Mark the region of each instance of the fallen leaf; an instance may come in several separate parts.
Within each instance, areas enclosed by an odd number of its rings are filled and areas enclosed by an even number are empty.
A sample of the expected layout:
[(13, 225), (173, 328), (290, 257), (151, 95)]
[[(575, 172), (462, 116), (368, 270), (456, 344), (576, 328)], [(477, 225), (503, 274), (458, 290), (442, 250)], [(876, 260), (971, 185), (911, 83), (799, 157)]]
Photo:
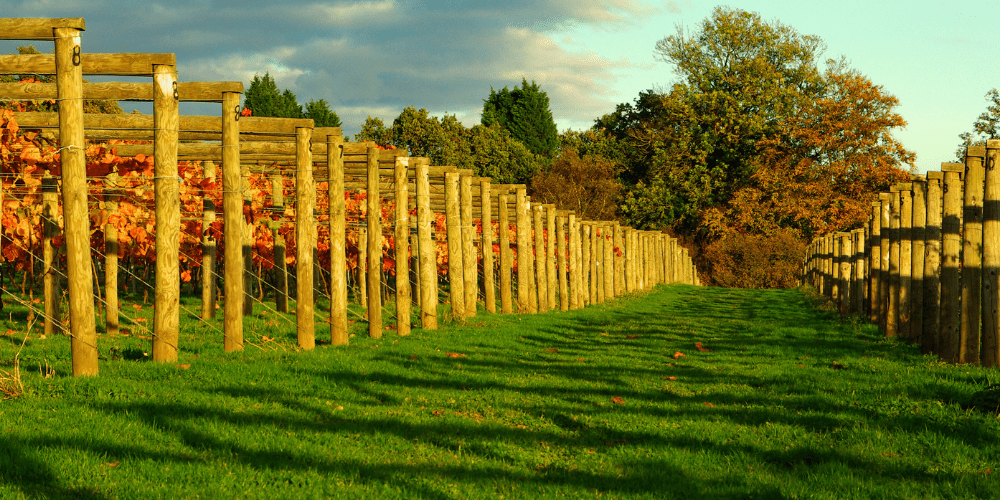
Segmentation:
[(116, 467), (121, 463), (116, 461), (117, 462), (112, 462), (104, 463), (102, 464), (108, 467)]
[(10, 336), (17, 332), (13, 331), (15, 330), (7, 330), (5, 334), (5, 336)]
[(845, 369), (845, 366), (840, 364), (835, 363), (831, 365), (831, 368), (835, 370), (840, 370)]
[(588, 450), (588, 453), (590, 454), (594, 454), (597, 453), (593, 450)]
[(609, 400), (613, 403), (618, 404), (624, 404), (624, 402), (623, 398), (619, 397), (614, 397)]
[(673, 354), (673, 359), (678, 359), (686, 355), (681, 352), (678, 351)]
[(447, 352), (446, 354), (448, 357), (455, 358), (464, 358), (467, 356), (464, 354)]
[(707, 407), (713, 407), (716, 406), (709, 402), (705, 402), (704, 405)]
[(677, 380), (676, 376), (669, 376), (667, 377), (663, 377), (662, 379), (671, 381), (675, 381)]
[(638, 337), (637, 333), (636, 335), (626, 335), (625, 338), (628, 339), (634, 339), (638, 338)]
[(131, 306), (137, 310), (140, 310), (144, 307), (140, 304), (134, 304)]
[(177, 367), (178, 368), (186, 370), (190, 368), (191, 365), (189, 364), (178, 364)]
[(558, 349), (551, 348), (547, 348), (546, 351), (556, 353), (558, 352)]
[(146, 318), (138, 317), (140, 318), (135, 318), (134, 321), (138, 323), (142, 323), (147, 322), (147, 320)]
[(264, 337), (263, 335), (261, 340), (265, 342), (273, 340), (271, 337), (265, 335)]
[(585, 361), (585, 359), (583, 358), (578, 358), (578, 361)]
[(701, 352), (710, 352), (711, 350), (712, 349), (705, 348), (702, 346), (702, 342), (698, 341), (700, 342), (696, 342), (695, 347)]
[(411, 360), (415, 360), (419, 358), (418, 357), (417, 355), (411, 355), (410, 358)]
[(797, 364), (797, 367), (805, 367), (805, 365), (801, 363)]

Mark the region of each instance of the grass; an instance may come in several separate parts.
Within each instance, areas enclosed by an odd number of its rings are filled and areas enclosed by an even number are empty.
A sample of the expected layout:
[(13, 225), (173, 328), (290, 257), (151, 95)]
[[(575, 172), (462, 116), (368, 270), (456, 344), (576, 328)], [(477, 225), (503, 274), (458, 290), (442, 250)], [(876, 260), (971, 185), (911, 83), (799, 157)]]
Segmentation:
[(995, 414), (967, 407), (975, 394), (993, 383), (998, 373), (973, 366), (947, 366), (905, 344), (880, 337), (872, 326), (839, 318), (801, 290), (737, 290), (674, 286), (574, 312), (518, 316), (479, 315), (462, 325), (375, 340), (364, 337), (362, 323), (346, 349), (323, 345), (308, 353), (294, 349), (294, 327), (285, 320), (263, 313), (249, 320), (248, 335), (257, 344), (234, 356), (222, 352), (220, 334), (200, 322), (184, 319), (180, 362), (162, 365), (146, 361), (149, 341), (136, 334), (101, 339), (101, 376), (90, 379), (70, 378), (68, 340), (25, 333), (10, 305), (0, 327), (0, 357), (10, 367), (18, 347), (24, 396), (0, 403), (0, 498), (479, 498), (1000, 498), (1000, 425)]

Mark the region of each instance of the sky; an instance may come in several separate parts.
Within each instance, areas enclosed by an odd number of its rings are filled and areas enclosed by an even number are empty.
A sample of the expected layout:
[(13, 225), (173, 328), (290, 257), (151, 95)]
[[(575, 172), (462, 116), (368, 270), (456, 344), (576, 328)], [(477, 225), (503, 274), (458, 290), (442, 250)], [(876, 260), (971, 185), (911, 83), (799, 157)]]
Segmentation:
[[(655, 42), (680, 30), (691, 33), (720, 5), (759, 13), (765, 20), (781, 22), (803, 34), (820, 36), (826, 43), (825, 59), (845, 57), (853, 68), (899, 99), (898, 111), (908, 123), (893, 135), (917, 155), (917, 171), (938, 170), (941, 162), (954, 161), (960, 133), (970, 131), (976, 118), (986, 109), (985, 93), (1000, 85), (1000, 0), (932, 1), (859, 1), (745, 0), (721, 4), (716, 1), (573, 0), (509, 1), (413, 0), (288, 0), (281, 2), (206, 0), (38, 0), (22, 1), (0, 0), (0, 15), (7, 17), (85, 17), (84, 52), (175, 52), (180, 81), (242, 81), (247, 85), (255, 74), (269, 73), (281, 88), (291, 89), (302, 103), (324, 98), (342, 119), (345, 134), (355, 134), (368, 116), (380, 117), (387, 125), (407, 106), (427, 109), (432, 115), (455, 114), (467, 127), (479, 123), (482, 104), (492, 89), (518, 86), (523, 79), (537, 82), (550, 98), (551, 109), (560, 130), (589, 128), (597, 118), (650, 88), (666, 88), (679, 79), (672, 66), (656, 58)], [(182, 114), (218, 114), (208, 104), (182, 104)], [(15, 53), (17, 42), (0, 42), (0, 53)], [(123, 108), (151, 112), (141, 104), (123, 103)], [(37, 44), (44, 53), (52, 48)]]

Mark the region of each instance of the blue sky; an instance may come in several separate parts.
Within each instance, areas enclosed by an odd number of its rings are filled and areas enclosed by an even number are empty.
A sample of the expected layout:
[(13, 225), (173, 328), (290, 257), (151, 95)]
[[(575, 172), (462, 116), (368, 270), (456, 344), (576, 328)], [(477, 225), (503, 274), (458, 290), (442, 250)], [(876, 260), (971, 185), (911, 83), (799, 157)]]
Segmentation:
[[(435, 114), (454, 113), (467, 125), (478, 123), (482, 102), (492, 88), (518, 85), (522, 77), (538, 82), (550, 97), (553, 113), (561, 130), (589, 128), (595, 118), (636, 97), (644, 89), (669, 86), (676, 78), (672, 67), (655, 59), (654, 47), (659, 38), (676, 33), (678, 25), (695, 29), (719, 3), (690, 0), (660, 1), (626, 0), (469, 1), (397, 0), (341, 1), (312, 0), (277, 2), (189, 0), (164, 1), (132, 0), (0, 0), (3, 17), (85, 17), (88, 28), (83, 37), (85, 52), (176, 52), (181, 81), (241, 80), (247, 83), (255, 73), (270, 72), (279, 85), (295, 92), (301, 101), (325, 98), (343, 120), (345, 134), (354, 134), (369, 114), (389, 122), (408, 104)], [(853, 67), (900, 100), (899, 111), (909, 124), (894, 135), (917, 154), (917, 170), (937, 169), (942, 161), (953, 161), (959, 133), (970, 130), (973, 120), (986, 109), (985, 92), (1000, 85), (1000, 0), (902, 2), (754, 0), (723, 4), (754, 12), (825, 40), (827, 58), (847, 57)], [(182, 113), (216, 113), (204, 105), (184, 105)], [(0, 53), (13, 52), (17, 44), (5, 41)]]

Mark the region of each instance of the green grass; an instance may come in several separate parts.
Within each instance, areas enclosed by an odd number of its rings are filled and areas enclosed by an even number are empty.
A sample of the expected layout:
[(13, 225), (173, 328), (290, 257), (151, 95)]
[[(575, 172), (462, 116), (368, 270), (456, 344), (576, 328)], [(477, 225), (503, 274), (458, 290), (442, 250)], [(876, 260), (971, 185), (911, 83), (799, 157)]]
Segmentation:
[[(72, 379), (67, 338), (39, 339), (37, 324), (19, 356), (26, 395), (0, 403), (0, 497), (5, 498), (487, 498), (1000, 498), (1000, 424), (995, 415), (964, 407), (998, 373), (976, 367), (945, 365), (905, 344), (881, 338), (871, 325), (841, 320), (803, 291), (733, 290), (674, 286), (575, 312), (503, 317), (482, 313), (464, 325), (447, 325), (435, 333), (414, 329), (412, 336), (367, 339), (360, 320), (350, 347), (320, 346), (312, 352), (295, 351), (293, 325), (263, 312), (248, 321), (247, 336), (257, 344), (234, 356), (223, 353), (218, 332), (196, 321), (184, 319), (180, 362), (160, 365), (146, 360), (150, 342), (137, 336), (101, 338), (101, 375), (91, 379)], [(0, 356), (9, 371), (26, 326), (8, 304), (0, 329), (16, 331), (0, 338)], [(39, 374), (46, 361), (56, 370), (52, 379)]]

